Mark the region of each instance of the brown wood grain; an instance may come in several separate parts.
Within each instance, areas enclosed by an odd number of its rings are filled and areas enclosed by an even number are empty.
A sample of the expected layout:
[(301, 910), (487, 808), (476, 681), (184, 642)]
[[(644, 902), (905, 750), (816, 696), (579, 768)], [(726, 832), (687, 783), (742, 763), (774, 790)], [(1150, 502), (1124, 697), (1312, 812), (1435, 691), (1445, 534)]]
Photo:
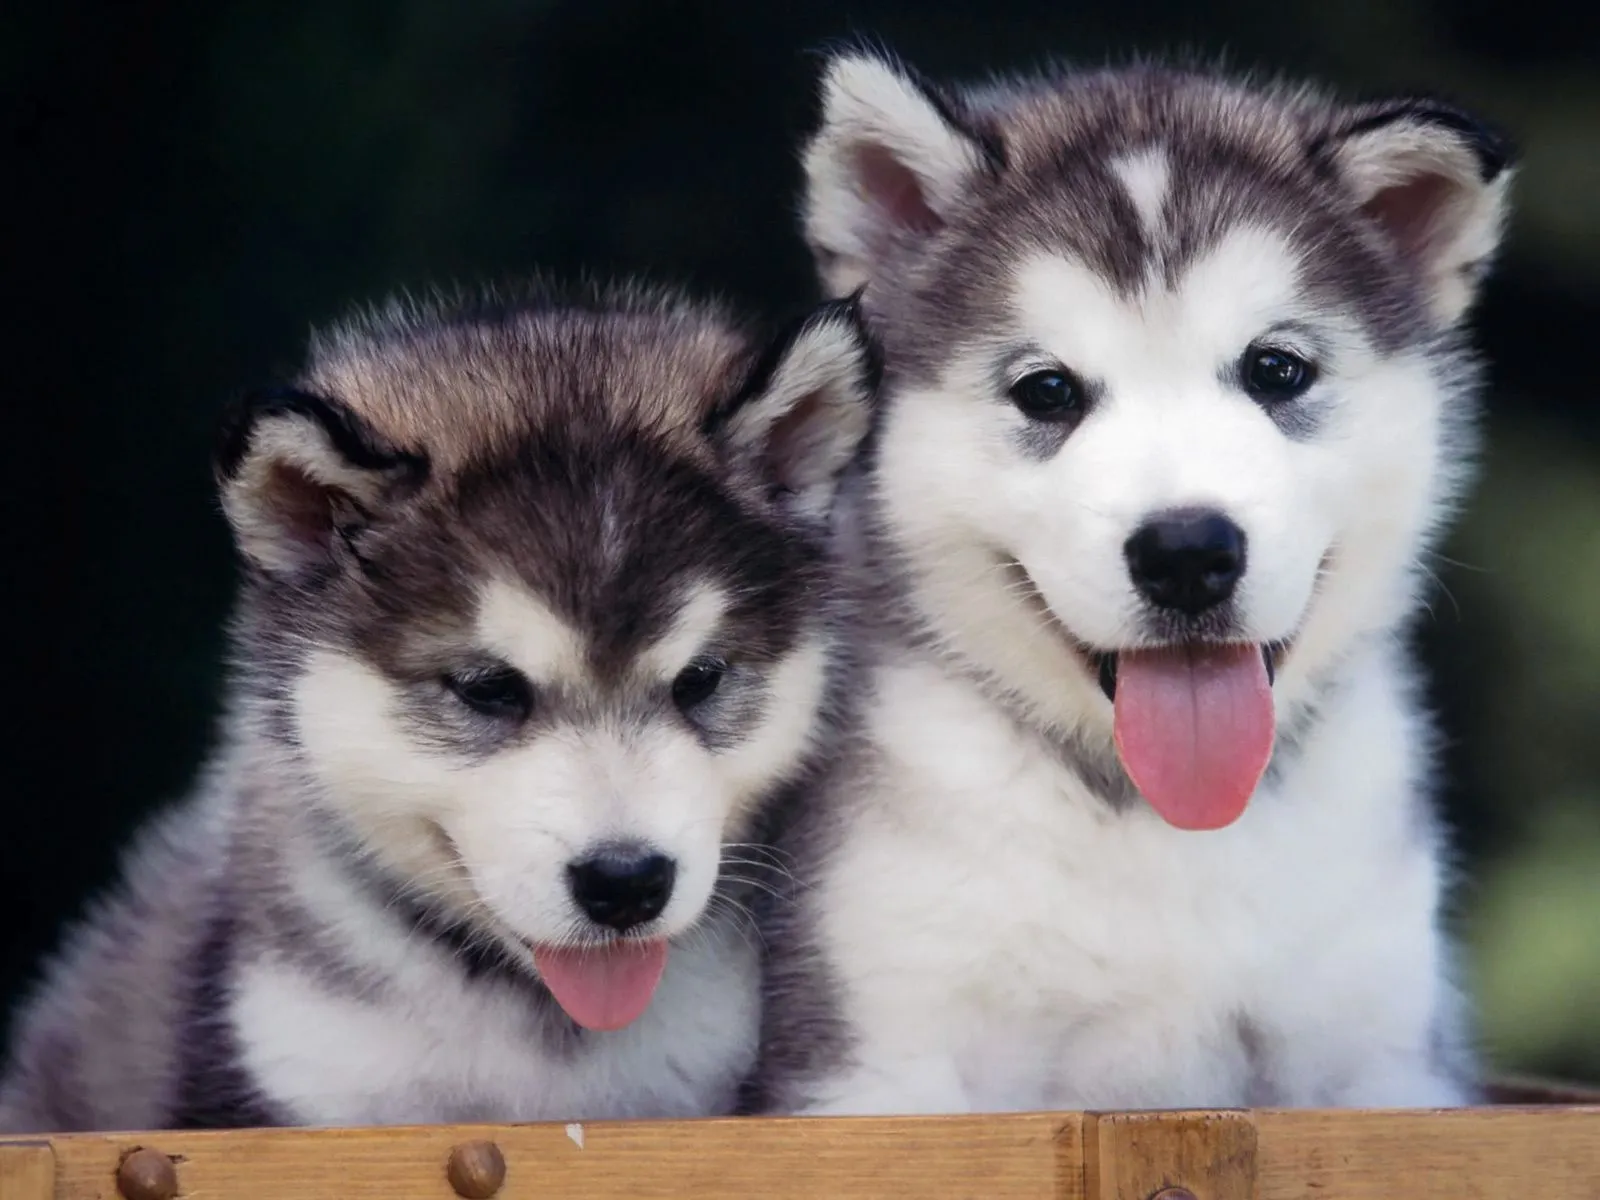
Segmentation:
[(1081, 1200), (1081, 1117), (1073, 1113), (1003, 1118), (939, 1117), (916, 1119), (713, 1120), (689, 1122), (585, 1123), (580, 1135), (561, 1125), (443, 1127), (373, 1130), (290, 1130), (67, 1136), (54, 1139), (61, 1188), (56, 1200), (115, 1200), (113, 1177), (120, 1158), (134, 1147), (152, 1147), (175, 1157), (183, 1200), (455, 1200), (445, 1174), (452, 1147), (466, 1141), (491, 1140), (506, 1159), (506, 1180), (496, 1200), (651, 1200), (674, 1197), (738, 1200), (892, 1200)]
[(55, 1193), (55, 1158), (50, 1144), (45, 1141), (0, 1142), (0, 1200), (52, 1200)]
[(1248, 1112), (1055, 1114), (839, 1120), (726, 1120), (538, 1125), (71, 1135), (0, 1143), (0, 1200), (116, 1200), (116, 1167), (130, 1151), (145, 1147), (173, 1158), (184, 1200), (455, 1200), (446, 1169), (455, 1146), (491, 1140), (506, 1160), (503, 1200), (665, 1200), (670, 1196), (736, 1200), (1148, 1200), (1164, 1187), (1184, 1186), (1199, 1200), (1600, 1200), (1600, 1107), (1505, 1107), (1439, 1112), (1257, 1110)]
[(1085, 1189), (1088, 1200), (1148, 1200), (1165, 1189), (1183, 1188), (1199, 1200), (1255, 1200), (1256, 1130), (1249, 1113), (1233, 1111), (1179, 1113), (1125, 1113), (1099, 1114), (1089, 1117), (1084, 1130)]
[(1451, 1111), (1259, 1111), (1254, 1114), (1258, 1136), (1259, 1200), (1600, 1200), (1600, 1107), (1560, 1109), (1483, 1108)]

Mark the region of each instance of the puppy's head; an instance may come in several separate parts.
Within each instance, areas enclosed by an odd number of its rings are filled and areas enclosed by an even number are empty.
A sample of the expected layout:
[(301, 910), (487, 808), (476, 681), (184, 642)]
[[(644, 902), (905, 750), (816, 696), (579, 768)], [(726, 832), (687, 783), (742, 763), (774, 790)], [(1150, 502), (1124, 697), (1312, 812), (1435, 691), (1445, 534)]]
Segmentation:
[(627, 1024), (647, 1003), (669, 944), (707, 914), (729, 844), (740, 842), (763, 800), (801, 768), (816, 732), (833, 648), (823, 530), (837, 478), (866, 428), (869, 390), (866, 348), (850, 305), (828, 305), (767, 346), (713, 312), (667, 296), (602, 295), (583, 308), (550, 298), (502, 308), (437, 307), (354, 323), (317, 342), (309, 369), (294, 388), (250, 398), (231, 415), (217, 463), (223, 498), (247, 571), (239, 660), (246, 707), (271, 743), (296, 755), (318, 798), (380, 868), (437, 912), (538, 969), (573, 1019), (597, 1029)]
[(1389, 626), (1412, 604), (1417, 562), (1460, 483), (1464, 390), (1472, 375), (1457, 332), (1500, 237), (1511, 170), (1505, 142), (1454, 107), (1410, 98), (1350, 107), (1310, 93), (1152, 67), (1058, 76), (962, 91), (936, 88), (889, 61), (852, 53), (827, 66), (821, 127), (807, 148), (805, 227), (824, 281), (835, 291), (863, 289), (863, 308), (884, 339), (887, 376), (875, 488), (928, 620), (1049, 723), (1119, 752), (1129, 776), (1170, 821), (1191, 828), (1226, 824), (1239, 814), (1268, 762), (1278, 711), (1308, 698), (1317, 675), (1361, 635)]

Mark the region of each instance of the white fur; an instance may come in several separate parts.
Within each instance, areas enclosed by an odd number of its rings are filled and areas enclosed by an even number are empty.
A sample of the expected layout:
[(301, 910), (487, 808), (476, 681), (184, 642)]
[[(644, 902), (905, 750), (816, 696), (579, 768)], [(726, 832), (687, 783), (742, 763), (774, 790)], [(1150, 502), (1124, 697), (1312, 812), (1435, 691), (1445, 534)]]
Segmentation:
[(728, 597), (723, 589), (707, 581), (691, 583), (686, 590), (678, 611), (667, 631), (641, 654), (640, 669), (645, 678), (667, 683), (709, 645), (728, 607)]
[(808, 749), (818, 733), (816, 716), (824, 702), (828, 665), (828, 648), (822, 641), (813, 639), (797, 645), (772, 672), (760, 734), (722, 753), (720, 760), (722, 778), (735, 795), (746, 795), (786, 774)]
[(1153, 232), (1159, 228), (1161, 214), (1170, 186), (1170, 165), (1166, 153), (1158, 147), (1151, 147), (1115, 160), (1110, 167), (1111, 171), (1123, 184), (1145, 229)]
[[(1175, 830), (1148, 811), (1113, 814), (970, 686), (922, 663), (884, 672), (871, 735), (894, 769), (862, 797), (844, 852), (831, 863), (814, 896), (848, 1021), (860, 1039), (856, 1068), (829, 1081), (807, 1112), (872, 1113), (1244, 1104), (1446, 1105), (1458, 1098), (1452, 1085), (1429, 1074), (1423, 1050), (1441, 986), (1432, 914), (1439, 881), (1433, 861), (1412, 846), (1409, 716), (1395, 701), (1395, 682), (1378, 656), (1338, 707), (1290, 793), (1261, 792), (1236, 826), (1204, 836)], [(1273, 1057), (1271, 1092), (1249, 1095), (1250, 1068), (1233, 1024), (1241, 1016), (1255, 1025)]]
[(507, 580), (492, 579), (480, 589), (477, 631), (479, 643), (535, 680), (554, 681), (567, 685), (580, 683), (586, 676), (587, 639), (526, 588)]
[(701, 939), (671, 951), (665, 975), (647, 1012), (628, 1028), (588, 1039), (580, 1054), (563, 1055), (546, 1047), (524, 990), (465, 982), (455, 962), (399, 937), (391, 924), (368, 929), (348, 945), (354, 954), (381, 963), (391, 981), (380, 1004), (332, 991), (287, 963), (256, 962), (244, 970), (233, 1006), (245, 1066), (272, 1094), (295, 1098), (296, 1116), (303, 1124), (343, 1126), (413, 1122), (422, 1108), (436, 1121), (526, 1121), (641, 1116), (697, 1116), (725, 1109), (753, 1051), (756, 1034), (756, 956), (752, 944), (725, 927), (715, 940)]
[[(760, 789), (785, 772), (807, 750), (824, 681), (825, 651), (820, 644), (804, 643), (778, 665), (770, 680), (761, 726), (724, 753), (706, 750), (687, 729), (665, 721), (644, 728), (559, 726), (477, 762), (462, 761), (414, 742), (397, 721), (394, 685), (353, 657), (329, 651), (314, 654), (298, 688), (299, 731), (308, 760), (367, 844), (387, 864), (435, 893), (480, 910), (513, 939), (542, 943), (567, 942), (579, 918), (567, 886), (565, 865), (605, 843), (624, 839), (648, 844), (677, 862), (677, 879), (669, 905), (649, 929), (660, 936), (675, 937), (698, 922), (716, 880), (723, 841)], [(533, 659), (509, 659), (526, 671)]]
[[(1300, 699), (1306, 680), (1352, 640), (1393, 623), (1413, 602), (1415, 546), (1436, 520), (1450, 482), (1437, 460), (1441, 397), (1426, 362), (1413, 356), (1379, 360), (1364, 348), (1351, 323), (1301, 306), (1292, 292), (1293, 260), (1274, 234), (1246, 228), (1234, 232), (1189, 271), (1180, 289), (1123, 303), (1087, 268), (1049, 255), (1027, 260), (1016, 275), (1017, 329), (1001, 332), (1104, 384), (1104, 399), (1054, 457), (1020, 463), (1011, 436), (1026, 419), (1005, 404), (972, 402), (989, 387), (987, 361), (963, 355), (938, 388), (912, 392), (891, 408), (881, 451), (880, 495), (919, 568), (914, 579), (924, 611), (953, 614), (973, 659), (989, 663), (1047, 719), (1070, 729), (1086, 725), (1109, 732), (1111, 709), (1054, 626), (1059, 621), (1082, 642), (1106, 649), (1138, 644), (1136, 598), (1123, 562), (1123, 542), (1145, 518), (1165, 508), (1198, 504), (1223, 509), (1246, 531), (1251, 566), (1239, 592), (1251, 637), (1262, 642), (1297, 638), (1274, 692), (1282, 706)], [(1223, 383), (1219, 370), (1257, 335), (1290, 321), (1312, 325), (1331, 352), (1307, 404), (1332, 390), (1339, 395), (1323, 435), (1303, 444), (1286, 438), (1250, 398)], [(997, 552), (1012, 555), (1024, 566), (1052, 609), (1048, 619), (1014, 603), (1015, 584), (994, 566)], [(1336, 548), (1344, 569), (1321, 580), (1325, 603), (1311, 604), (1321, 559)]]
[[(1013, 321), (962, 350), (933, 385), (896, 394), (885, 421), (875, 477), (876, 503), (906, 561), (913, 601), (940, 640), (935, 654), (895, 650), (876, 674), (867, 729), (872, 775), (839, 782), (846, 835), (806, 896), (852, 1046), (800, 1111), (832, 1114), (1241, 1104), (1434, 1106), (1463, 1100), (1430, 1046), (1436, 1021), (1456, 1003), (1436, 926), (1442, 873), (1418, 806), (1426, 730), (1412, 708), (1410, 675), (1392, 631), (1414, 602), (1417, 556), (1462, 478), (1444, 455), (1444, 385), (1420, 355), (1379, 356), (1352, 319), (1307, 302), (1288, 246), (1268, 229), (1235, 229), (1169, 289), (1158, 279), (1124, 299), (1081, 264), (1041, 253), (1017, 267)], [(1294, 641), (1274, 691), (1285, 715), (1333, 670), (1341, 677), (1297, 757), (1259, 789), (1241, 820), (1217, 833), (1179, 832), (1142, 804), (1119, 812), (1091, 792), (1043, 740), (947, 663), (977, 663), (1039, 723), (1109, 749), (1113, 710), (1061, 628), (1102, 650), (1138, 646), (1144, 638), (1122, 544), (1152, 513), (1182, 504), (1220, 507), (1247, 531), (1250, 565), (1238, 595), (1247, 638)], [(1057, 452), (1040, 462), (1018, 449), (1024, 417), (994, 393), (995, 355), (1031, 346), (1014, 375), (1058, 363), (1098, 385), (1095, 406)], [(1277, 330), (1276, 342), (1312, 339), (1322, 374), (1303, 402), (1322, 414), (1314, 437), (1291, 439), (1223, 373), (1254, 340)], [(1122, 173), (1142, 212), (1155, 202), (1159, 173), (1147, 157)], [(1020, 561), (1049, 607), (1045, 616), (1001, 565)]]

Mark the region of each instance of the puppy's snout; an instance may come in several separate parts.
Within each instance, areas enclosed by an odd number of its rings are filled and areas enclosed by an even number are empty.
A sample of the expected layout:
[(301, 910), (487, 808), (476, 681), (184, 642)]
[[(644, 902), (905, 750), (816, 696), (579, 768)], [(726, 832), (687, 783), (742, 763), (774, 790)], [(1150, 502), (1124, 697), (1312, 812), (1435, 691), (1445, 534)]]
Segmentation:
[(1246, 537), (1243, 530), (1222, 513), (1203, 509), (1180, 509), (1161, 513), (1147, 520), (1125, 543), (1124, 551), (1132, 580), (1139, 593), (1156, 606), (1195, 616), (1229, 599), (1244, 574), (1246, 563)]
[(656, 852), (634, 848), (609, 848), (570, 863), (567, 868), (570, 890), (576, 904), (595, 923), (622, 932), (655, 919), (665, 908), (671, 897), (676, 875), (676, 864), (673, 859)]

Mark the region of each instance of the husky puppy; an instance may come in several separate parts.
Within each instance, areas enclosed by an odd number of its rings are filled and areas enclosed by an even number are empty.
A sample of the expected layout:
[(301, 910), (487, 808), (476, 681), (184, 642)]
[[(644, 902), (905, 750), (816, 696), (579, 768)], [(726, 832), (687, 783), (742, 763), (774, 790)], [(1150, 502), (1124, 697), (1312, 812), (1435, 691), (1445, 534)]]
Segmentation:
[(728, 1111), (753, 1058), (758, 1025), (757, 944), (747, 910), (765, 830), (823, 747), (838, 649), (824, 526), (837, 479), (869, 424), (870, 359), (851, 304), (828, 304), (769, 346), (717, 310), (662, 292), (621, 289), (571, 298), (541, 291), (511, 300), (396, 305), (316, 338), (302, 379), (242, 403), (227, 424), (216, 462), (222, 497), (244, 564), (221, 750), (197, 794), (148, 832), (128, 858), (125, 884), (76, 931), (22, 1015), (0, 1099), (0, 1131), (697, 1116)]
[(820, 128), (806, 149), (805, 229), (830, 292), (855, 292), (886, 356), (881, 410), (846, 508), (859, 569), (879, 590), (865, 607), (873, 648), (859, 733), (800, 820), (791, 847), (802, 888), (770, 929), (773, 962), (755, 1105), (766, 1110), (835, 1113), (1241, 1105), (1454, 1105), (1474, 1098), (1474, 1068), (1440, 919), (1446, 865), (1431, 805), (1431, 735), (1405, 639), (1430, 550), (1464, 483), (1475, 369), (1460, 328), (1500, 236), (1511, 165), (1506, 142), (1454, 106), (1412, 98), (1348, 105), (1314, 91), (1149, 65), (945, 90), (876, 55), (847, 52), (827, 65)]

